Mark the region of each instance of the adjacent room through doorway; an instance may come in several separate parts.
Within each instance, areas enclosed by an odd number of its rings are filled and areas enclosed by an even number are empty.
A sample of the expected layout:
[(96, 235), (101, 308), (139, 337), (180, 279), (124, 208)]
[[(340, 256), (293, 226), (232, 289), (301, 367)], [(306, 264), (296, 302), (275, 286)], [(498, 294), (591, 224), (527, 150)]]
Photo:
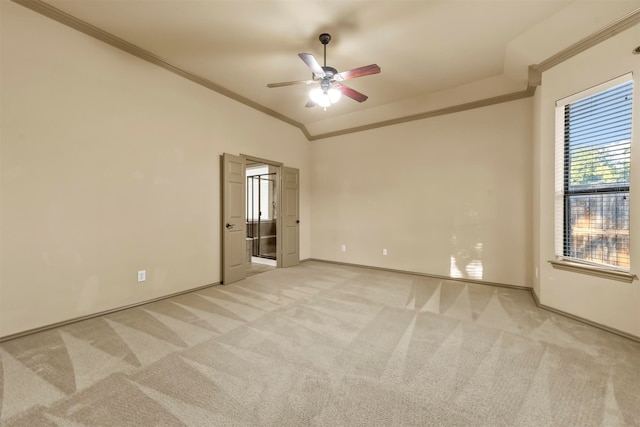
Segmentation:
[(277, 224), (278, 206), (277, 195), (279, 190), (278, 186), (279, 176), (279, 167), (263, 163), (253, 163), (247, 158), (246, 177), (246, 228), (247, 260), (248, 266), (247, 275), (252, 275), (269, 270), (277, 267), (277, 249), (278, 229)]

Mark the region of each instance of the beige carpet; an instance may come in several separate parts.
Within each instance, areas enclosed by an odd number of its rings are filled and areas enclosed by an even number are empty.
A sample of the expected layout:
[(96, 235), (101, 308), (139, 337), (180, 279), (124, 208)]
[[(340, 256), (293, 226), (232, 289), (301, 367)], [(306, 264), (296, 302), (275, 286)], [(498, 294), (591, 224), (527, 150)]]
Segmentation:
[(424, 426), (638, 426), (640, 418), (640, 344), (536, 308), (529, 292), (307, 261), (299, 267), (273, 270), (228, 286), (219, 286), (0, 344), (0, 415), (3, 426), (177, 426), (254, 425), (277, 426), (407, 425)]
[(246, 276), (249, 277), (257, 274), (261, 274), (268, 271), (272, 270), (276, 268), (276, 261), (268, 259), (262, 259), (253, 257), (251, 263), (249, 263), (246, 272)]

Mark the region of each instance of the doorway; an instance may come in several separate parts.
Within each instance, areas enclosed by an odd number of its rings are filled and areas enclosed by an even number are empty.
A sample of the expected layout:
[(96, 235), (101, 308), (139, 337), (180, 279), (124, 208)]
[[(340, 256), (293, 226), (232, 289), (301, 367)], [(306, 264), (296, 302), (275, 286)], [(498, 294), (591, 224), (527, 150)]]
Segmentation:
[[(262, 261), (261, 266), (257, 267), (264, 271), (264, 263), (270, 263), (269, 268), (297, 266), (300, 262), (299, 255), (299, 211), (299, 170), (279, 163), (242, 154), (238, 155), (224, 153), (221, 157), (221, 188), (222, 192), (221, 219), (221, 256), (222, 284), (228, 284), (239, 281), (252, 274), (251, 269), (255, 246), (257, 251), (255, 259)], [(247, 188), (248, 176), (260, 176), (251, 180), (256, 182), (254, 189), (258, 195), (248, 195)], [(247, 196), (252, 197), (251, 202), (254, 207), (247, 207)], [(246, 173), (246, 168), (255, 169), (250, 175)], [(248, 214), (254, 216), (250, 223), (248, 219)], [(258, 242), (254, 241), (259, 236)]]
[(278, 239), (278, 211), (279, 205), (278, 200), (280, 167), (247, 158), (246, 175), (246, 228), (247, 260), (248, 266), (247, 275), (257, 274), (277, 267), (278, 261), (277, 257)]

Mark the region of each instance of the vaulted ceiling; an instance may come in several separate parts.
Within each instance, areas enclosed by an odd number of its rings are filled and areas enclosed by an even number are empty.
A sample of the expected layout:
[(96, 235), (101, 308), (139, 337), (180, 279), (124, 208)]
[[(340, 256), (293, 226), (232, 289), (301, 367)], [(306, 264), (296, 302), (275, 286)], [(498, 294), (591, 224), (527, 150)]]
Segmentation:
[[(36, 0), (15, 0), (30, 7), (50, 6), (75, 18), (75, 24), (88, 24), (129, 43), (195, 78), (212, 82), (212, 88), (301, 128), (311, 138), (382, 124), (493, 99), (526, 96), (530, 81), (529, 66), (542, 62), (630, 14), (638, 14), (640, 0), (494, 0), (411, 0), (407, 1), (255, 0), (47, 0), (45, 4)], [(311, 79), (311, 72), (296, 54), (303, 52), (311, 53), (322, 63), (323, 51), (317, 35), (329, 32), (333, 39), (327, 47), (327, 64), (341, 71), (374, 63), (381, 67), (382, 73), (344, 82), (370, 98), (361, 104), (346, 97), (325, 111), (321, 108), (305, 108), (310, 87), (306, 85), (267, 88), (267, 83)]]

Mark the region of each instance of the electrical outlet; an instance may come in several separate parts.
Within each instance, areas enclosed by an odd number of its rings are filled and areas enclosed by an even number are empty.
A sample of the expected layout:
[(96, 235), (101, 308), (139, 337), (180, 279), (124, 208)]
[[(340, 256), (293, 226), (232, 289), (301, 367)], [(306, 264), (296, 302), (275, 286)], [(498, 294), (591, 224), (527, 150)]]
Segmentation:
[(346, 252), (346, 245), (342, 244), (344, 245), (341, 245), (341, 250), (342, 252)]
[(384, 256), (388, 255), (388, 251), (385, 247), (382, 251), (382, 253)]
[(138, 282), (142, 282), (146, 281), (146, 270), (142, 270), (137, 272), (137, 280)]

